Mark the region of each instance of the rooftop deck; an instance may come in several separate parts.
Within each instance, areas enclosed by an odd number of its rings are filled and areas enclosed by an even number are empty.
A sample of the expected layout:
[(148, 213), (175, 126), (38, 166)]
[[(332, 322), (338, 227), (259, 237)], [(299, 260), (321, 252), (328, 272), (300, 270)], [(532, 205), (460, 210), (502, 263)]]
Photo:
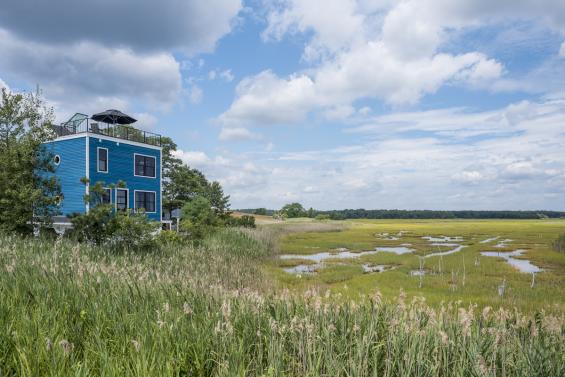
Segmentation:
[(124, 140), (142, 143), (155, 146), (161, 147), (161, 135), (137, 129), (126, 125), (110, 124), (92, 120), (87, 115), (83, 114), (77, 113), (70, 120), (59, 125), (54, 125), (53, 128), (58, 137), (84, 133), (90, 133), (100, 135), (108, 136)]

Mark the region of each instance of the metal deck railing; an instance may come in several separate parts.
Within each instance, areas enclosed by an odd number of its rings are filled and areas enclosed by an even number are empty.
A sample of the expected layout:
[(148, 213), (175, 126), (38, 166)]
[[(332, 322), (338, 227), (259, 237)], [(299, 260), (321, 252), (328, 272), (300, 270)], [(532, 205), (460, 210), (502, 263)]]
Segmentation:
[(110, 124), (92, 120), (87, 115), (76, 113), (69, 121), (53, 126), (54, 131), (59, 137), (83, 133), (89, 133), (113, 137), (124, 140), (142, 143), (161, 147), (161, 135), (141, 130), (125, 125)]

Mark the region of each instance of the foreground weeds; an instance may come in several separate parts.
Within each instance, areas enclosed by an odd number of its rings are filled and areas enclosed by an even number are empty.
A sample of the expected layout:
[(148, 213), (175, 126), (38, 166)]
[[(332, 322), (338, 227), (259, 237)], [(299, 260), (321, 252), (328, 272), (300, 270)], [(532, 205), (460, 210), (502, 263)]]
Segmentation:
[(461, 307), (458, 303), (449, 303), (434, 309), (418, 298), (407, 301), (403, 292), (395, 300), (383, 300), (378, 292), (357, 302), (348, 302), (338, 295), (309, 291), (299, 297), (283, 292), (274, 293), (257, 265), (272, 252), (274, 236), (269, 229), (253, 231), (225, 230), (213, 236), (198, 247), (174, 248), (150, 255), (122, 255), (65, 241), (54, 243), (0, 235), (0, 376), (32, 375), (241, 376), (564, 376), (565, 372), (564, 318), (543, 313), (525, 315), (515, 310), (486, 308), (478, 312), (474, 306)]

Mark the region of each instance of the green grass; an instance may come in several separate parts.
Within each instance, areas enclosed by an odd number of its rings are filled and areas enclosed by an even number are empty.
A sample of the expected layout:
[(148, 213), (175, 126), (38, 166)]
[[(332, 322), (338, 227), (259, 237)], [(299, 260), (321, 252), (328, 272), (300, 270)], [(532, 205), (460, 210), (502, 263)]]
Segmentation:
[[(116, 254), (108, 250), (62, 241), (55, 242), (0, 235), (0, 376), (9, 376), (401, 376), (565, 376), (565, 320), (563, 316), (541, 311), (525, 314), (511, 308), (479, 310), (476, 306), (450, 302), (434, 307), (428, 306), (421, 298), (409, 299), (396, 288), (394, 297), (385, 298), (376, 290), (351, 302), (343, 293), (308, 289), (296, 294), (279, 289), (280, 281), (272, 277), (282, 273), (278, 266), (262, 267), (273, 262), (277, 237), (285, 232), (278, 229), (263, 228), (251, 231), (224, 230), (207, 239), (201, 246), (171, 248), (156, 254)], [(343, 285), (345, 280), (351, 290), (371, 275), (356, 276), (360, 266), (333, 266), (324, 277), (327, 285)], [(311, 281), (303, 279), (304, 287), (311, 287)], [(389, 274), (401, 274), (400, 268)]]
[[(303, 277), (275, 272), (276, 258), (266, 266), (265, 271), (275, 277), (281, 286), (300, 291), (311, 287), (338, 292), (349, 298), (355, 298), (378, 289), (387, 297), (395, 297), (401, 288), (410, 296), (424, 296), (430, 304), (436, 306), (447, 301), (462, 300), (465, 304), (476, 303), (481, 307), (488, 305), (495, 306), (517, 307), (526, 311), (534, 311), (540, 308), (561, 313), (565, 311), (565, 253), (557, 253), (551, 246), (565, 229), (565, 221), (561, 220), (367, 220), (365, 221), (345, 221), (344, 230), (336, 232), (316, 232), (288, 233), (281, 238), (280, 253), (309, 254), (345, 247), (353, 251), (371, 250), (378, 246), (398, 246), (408, 242), (416, 250), (413, 254), (397, 255), (390, 253), (381, 253), (364, 256), (358, 259), (339, 260), (351, 267), (366, 263), (393, 265), (395, 269), (383, 273), (363, 274), (360, 268), (346, 269), (348, 274), (340, 276), (342, 272), (333, 268), (313, 276)], [(498, 250), (507, 251), (523, 248), (528, 252), (523, 256), (546, 271), (536, 275), (535, 286), (531, 288), (532, 278), (530, 274), (520, 273), (502, 259), (481, 256), (480, 251)], [(447, 251), (449, 247), (431, 246), (422, 236), (463, 236), (466, 247), (458, 253), (441, 257), (424, 258), (424, 268), (429, 274), (422, 278), (410, 276), (410, 271), (419, 269), (420, 257), (437, 251)], [(504, 248), (493, 247), (498, 241), (483, 244), (479, 241), (497, 236), (514, 240)], [(378, 237), (382, 233), (396, 234), (401, 231), (406, 231), (399, 240), (384, 240)], [(498, 296), (498, 286), (506, 282), (507, 289), (503, 297)]]

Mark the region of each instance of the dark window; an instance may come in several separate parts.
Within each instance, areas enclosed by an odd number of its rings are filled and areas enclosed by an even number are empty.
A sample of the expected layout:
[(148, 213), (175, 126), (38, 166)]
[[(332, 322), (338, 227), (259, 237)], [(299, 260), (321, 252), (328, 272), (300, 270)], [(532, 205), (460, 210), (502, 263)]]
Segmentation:
[(156, 158), (154, 157), (138, 155), (135, 155), (135, 175), (156, 178), (155, 172), (155, 168)]
[(107, 188), (106, 187), (103, 191), (101, 198), (101, 203), (104, 204), (110, 204), (111, 202), (111, 189)]
[(116, 196), (116, 206), (117, 210), (121, 210), (123, 211), (127, 209), (128, 207), (128, 191), (124, 189), (117, 189)]
[(135, 193), (135, 209), (145, 209), (146, 212), (155, 212), (155, 204), (156, 196), (155, 192), (145, 192), (139, 191)]
[(101, 172), (108, 172), (108, 150), (104, 148), (98, 148), (98, 171)]

